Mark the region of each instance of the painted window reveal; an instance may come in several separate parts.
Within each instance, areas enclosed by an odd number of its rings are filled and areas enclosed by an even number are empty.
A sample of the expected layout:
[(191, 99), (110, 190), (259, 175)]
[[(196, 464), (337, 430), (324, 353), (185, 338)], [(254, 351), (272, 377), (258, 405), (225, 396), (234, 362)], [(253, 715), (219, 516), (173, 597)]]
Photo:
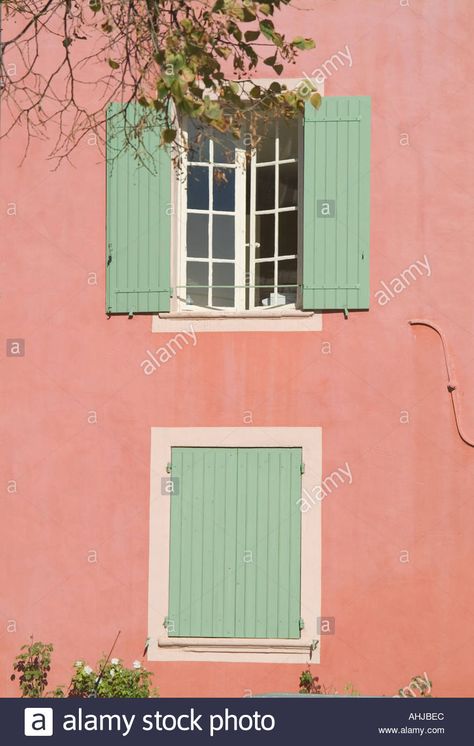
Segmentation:
[(300, 635), (301, 539), (301, 515), (300, 511), (302, 450), (298, 448), (207, 448), (173, 447), (172, 452), (172, 474), (176, 486), (171, 502), (169, 604), (167, 627), (169, 637), (299, 639)]
[(183, 202), (186, 206), (184, 218), (182, 255), (180, 265), (183, 281), (178, 296), (187, 307), (245, 310), (294, 304), (296, 299), (297, 280), (298, 226), (298, 143), (302, 122), (294, 120), (289, 122), (280, 121), (270, 124), (256, 149), (245, 148), (245, 135), (240, 142), (218, 133), (211, 134), (188, 122), (186, 132), (190, 146), (187, 163), (187, 175)]
[[(319, 110), (307, 103), (303, 122), (277, 122), (268, 128), (256, 152), (247, 153), (244, 143), (207, 137), (196, 143), (188, 157), (185, 194), (178, 214), (180, 245), (171, 247), (171, 161), (168, 151), (159, 148), (160, 129), (146, 133), (146, 149), (155, 155), (156, 173), (140, 164), (129, 149), (123, 149), (124, 135), (120, 128), (121, 117), (113, 119), (119, 105), (110, 106), (107, 133), (107, 313), (151, 313), (171, 311), (170, 296), (177, 300), (178, 311), (214, 309), (242, 311), (294, 305), (305, 310), (365, 309), (369, 307), (370, 161), (370, 97), (325, 97)], [(170, 287), (171, 249), (178, 252), (176, 286)]]

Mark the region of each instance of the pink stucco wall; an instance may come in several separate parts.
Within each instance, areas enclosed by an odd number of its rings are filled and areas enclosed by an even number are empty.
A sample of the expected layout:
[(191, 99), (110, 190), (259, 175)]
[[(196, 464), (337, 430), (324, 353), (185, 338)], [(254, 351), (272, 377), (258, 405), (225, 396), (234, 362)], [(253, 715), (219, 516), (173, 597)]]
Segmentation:
[[(323, 502), (323, 614), (336, 617), (336, 635), (324, 637), (319, 675), (322, 682), (341, 690), (349, 680), (366, 694), (393, 694), (416, 674), (427, 672), (438, 695), (473, 695), (472, 623), (474, 603), (471, 591), (474, 556), (474, 450), (460, 441), (453, 418), (439, 339), (429, 329), (408, 327), (410, 317), (429, 317), (444, 329), (453, 352), (466, 428), (474, 440), (473, 194), (472, 3), (468, 0), (341, 0), (337, 3), (307, 0), (285, 15), (287, 32), (313, 34), (318, 45), (287, 72), (292, 76), (308, 73), (348, 44), (353, 60), (326, 80), (326, 95), (370, 94), (373, 104), (371, 309), (369, 313), (325, 314), (322, 333), (205, 334), (150, 377), (139, 368), (147, 348), (156, 348), (170, 336), (151, 334), (151, 318), (104, 317), (104, 169), (95, 147), (82, 143), (69, 165), (52, 172), (47, 144), (35, 143), (21, 167), (22, 138), (19, 132), (1, 144), (0, 210), (3, 277), (0, 301), (2, 338), (25, 338), (26, 356), (16, 359), (1, 355), (2, 380), (0, 574), (0, 695), (13, 695), (17, 690), (8, 682), (13, 656), (30, 635), (56, 644), (52, 683), (67, 681), (72, 662), (79, 657), (94, 662), (122, 629), (117, 655), (129, 660), (140, 657), (147, 634), (148, 524), (151, 426), (223, 426), (244, 424), (244, 413), (251, 409), (255, 426), (323, 426), (323, 474), (349, 461), (354, 484), (342, 486)], [(208, 696), (296, 690), (301, 665), (150, 664), (162, 696)], [(432, 270), (382, 307), (374, 297), (382, 281), (387, 282), (425, 254)], [(8, 480), (17, 480), (17, 493), (8, 492)], [(97, 551), (97, 563), (87, 562), (90, 550)], [(8, 204), (16, 203), (16, 215), (7, 215)], [(7, 632), (9, 620), (16, 620), (16, 632)], [(97, 273), (97, 285), (87, 283), (91, 273)]]

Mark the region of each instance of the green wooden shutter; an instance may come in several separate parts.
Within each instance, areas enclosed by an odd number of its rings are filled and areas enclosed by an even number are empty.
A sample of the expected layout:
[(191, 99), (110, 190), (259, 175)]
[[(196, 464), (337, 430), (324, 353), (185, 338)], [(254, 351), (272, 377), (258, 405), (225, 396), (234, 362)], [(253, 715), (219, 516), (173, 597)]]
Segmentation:
[[(121, 104), (111, 104), (108, 110), (107, 136), (107, 231), (106, 310), (108, 314), (123, 313), (150, 313), (170, 310), (170, 235), (171, 165), (169, 152), (160, 147), (160, 127), (144, 133), (144, 148), (154, 157), (144, 165), (136, 157), (132, 148), (123, 149), (126, 136), (124, 119), (122, 115), (110, 118), (122, 109)], [(138, 115), (138, 110), (131, 105), (127, 114), (129, 123)]]
[(318, 111), (309, 102), (305, 108), (304, 131), (304, 213), (303, 284), (302, 300), (304, 309), (367, 309), (369, 305), (369, 243), (370, 221), (370, 97), (325, 97)]
[(169, 605), (167, 624), (169, 637), (300, 638), (301, 515), (298, 502), (301, 495), (301, 448), (172, 448), (172, 476), (177, 480), (175, 493), (171, 498)]

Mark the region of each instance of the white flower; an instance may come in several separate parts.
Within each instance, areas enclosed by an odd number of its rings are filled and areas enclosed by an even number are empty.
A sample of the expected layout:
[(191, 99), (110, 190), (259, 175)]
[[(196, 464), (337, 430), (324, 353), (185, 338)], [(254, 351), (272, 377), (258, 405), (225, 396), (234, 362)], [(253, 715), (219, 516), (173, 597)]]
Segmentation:
[(84, 672), (89, 675), (90, 674), (93, 672), (93, 669), (89, 666), (88, 665), (84, 667)]
[(134, 669), (139, 669), (141, 668), (141, 664), (139, 660), (137, 660), (133, 661), (133, 665), (132, 663)]
[(115, 676), (115, 669), (111, 668), (109, 674), (110, 672), (110, 676), (112, 677)]
[(117, 658), (112, 658), (111, 660), (111, 664), (114, 665), (118, 665), (119, 663), (119, 659)]
[(79, 660), (77, 660), (74, 665), (75, 668), (78, 668), (82, 666), (83, 665), (83, 661)]

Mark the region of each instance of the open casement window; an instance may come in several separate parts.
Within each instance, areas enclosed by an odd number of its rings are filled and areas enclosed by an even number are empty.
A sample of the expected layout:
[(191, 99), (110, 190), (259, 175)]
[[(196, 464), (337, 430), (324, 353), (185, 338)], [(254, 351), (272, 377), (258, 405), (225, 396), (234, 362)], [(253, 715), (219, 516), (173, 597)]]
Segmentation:
[(298, 239), (299, 166), (298, 153), (301, 140), (301, 120), (270, 123), (257, 149), (245, 148), (244, 142), (236, 142), (230, 135), (226, 138), (216, 131), (214, 135), (196, 129), (191, 122), (187, 123), (185, 134), (190, 146), (186, 164), (186, 179), (182, 184), (182, 222), (177, 294), (181, 310), (194, 311), (203, 309), (244, 311), (295, 304), (298, 281), (297, 269)]
[[(191, 146), (184, 167), (184, 178), (177, 179), (178, 199), (171, 198), (171, 161), (168, 151), (159, 148), (160, 131), (145, 133), (147, 149), (155, 155), (156, 173), (139, 164), (131, 150), (122, 150), (124, 139), (118, 119), (107, 127), (107, 313), (165, 313), (171, 310), (170, 295), (176, 312), (264, 313), (266, 309), (292, 307), (308, 311), (366, 309), (369, 305), (370, 98), (356, 97), (325, 97), (319, 110), (307, 103), (304, 116), (291, 122), (277, 121), (269, 125), (257, 148), (249, 151), (243, 143), (204, 133), (198, 142), (193, 125), (183, 131)], [(179, 207), (176, 221), (175, 240), (171, 246), (171, 217), (175, 200)], [(172, 264), (175, 268), (172, 288), (170, 280)]]
[(295, 639), (301, 638), (301, 513), (299, 508), (301, 495), (302, 448), (209, 448), (173, 447), (171, 471), (176, 488), (171, 499), (169, 582), (169, 608), (166, 623), (168, 637)]

